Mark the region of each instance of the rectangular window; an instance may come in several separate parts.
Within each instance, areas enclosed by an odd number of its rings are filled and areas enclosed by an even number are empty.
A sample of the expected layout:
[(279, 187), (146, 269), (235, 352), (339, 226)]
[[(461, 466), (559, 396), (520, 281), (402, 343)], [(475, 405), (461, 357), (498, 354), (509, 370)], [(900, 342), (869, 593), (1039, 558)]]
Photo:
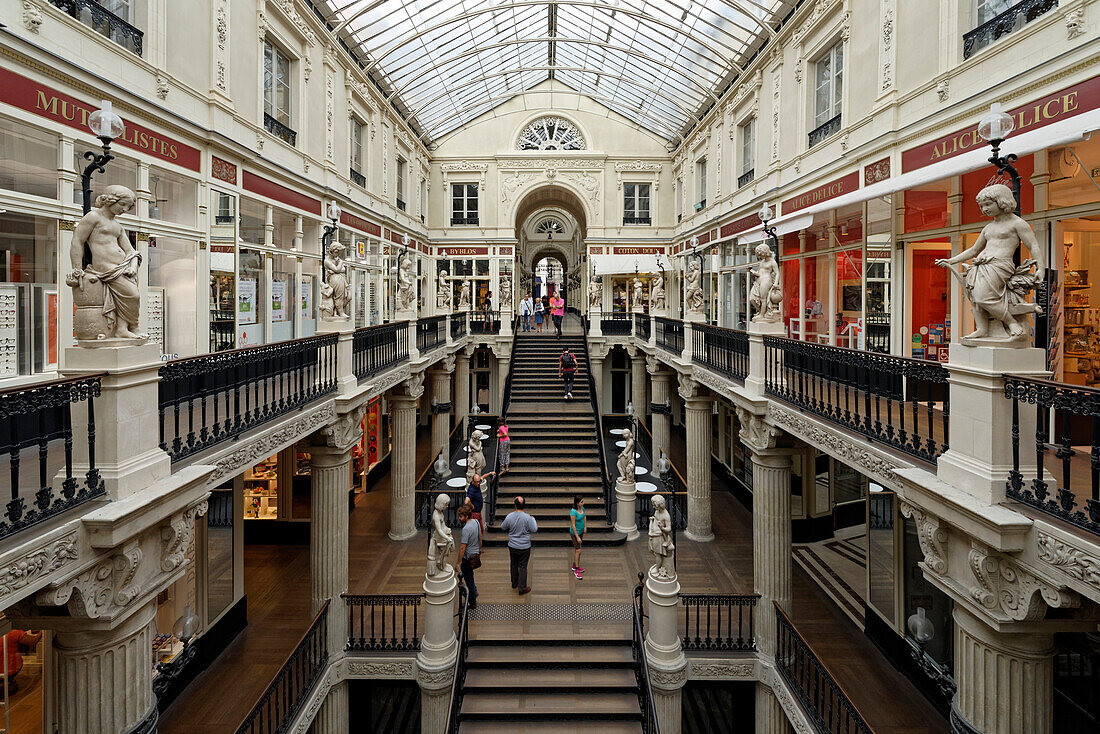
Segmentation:
[(289, 128), (291, 123), (290, 90), (290, 60), (281, 50), (266, 40), (264, 46), (264, 108), (265, 116), (272, 118), (278, 123)]
[(404, 159), (399, 157), (397, 162), (396, 203), (399, 210), (406, 211), (405, 192), (405, 187), (407, 172), (407, 163)]
[(363, 171), (363, 137), (364, 125), (353, 116), (350, 120), (350, 140), (349, 144), (350, 158), (350, 177), (355, 184), (365, 188), (366, 180)]
[(624, 224), (651, 224), (650, 207), (650, 184), (644, 183), (624, 183)]
[(755, 132), (756, 120), (754, 116), (740, 126), (741, 164), (739, 173), (742, 176), (748, 175), (751, 182), (754, 170), (755, 156)]
[(819, 128), (840, 115), (841, 109), (843, 69), (843, 42), (838, 41), (818, 59), (815, 65), (815, 74), (814, 129)]
[[(131, 0), (103, 0), (99, 3), (103, 8), (112, 13), (121, 19), (129, 23), (133, 22), (131, 15)], [(991, 0), (978, 0), (980, 4), (983, 1), (988, 3)]]
[(1002, 13), (1008, 10), (1013, 3), (1008, 0), (975, 0), (975, 27), (983, 24), (991, 20)]
[(696, 167), (697, 191), (697, 202), (695, 206), (696, 212), (702, 209), (706, 206), (707, 192), (707, 163), (705, 158), (697, 160)]
[(217, 199), (217, 210), (215, 216), (215, 225), (229, 225), (233, 223), (234, 219), (234, 208), (235, 202), (234, 198), (229, 194), (221, 192), (215, 192)]
[(451, 225), (479, 225), (478, 202), (478, 185), (474, 183), (458, 183), (452, 185), (452, 210)]

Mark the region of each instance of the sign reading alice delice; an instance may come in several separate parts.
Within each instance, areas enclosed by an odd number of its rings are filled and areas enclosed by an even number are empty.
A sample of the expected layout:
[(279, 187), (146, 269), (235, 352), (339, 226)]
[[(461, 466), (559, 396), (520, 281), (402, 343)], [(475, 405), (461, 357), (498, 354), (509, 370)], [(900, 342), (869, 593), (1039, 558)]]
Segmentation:
[(859, 174), (857, 170), (843, 177), (814, 188), (790, 199), (783, 201), (781, 205), (783, 214), (788, 214), (854, 191), (859, 188)]
[[(88, 128), (88, 117), (98, 109), (98, 102), (92, 104), (84, 102), (6, 69), (0, 67), (0, 100), (18, 108), (91, 134)], [(201, 170), (201, 151), (174, 139), (153, 131), (128, 119), (124, 119), (125, 133), (115, 143), (197, 172)]]

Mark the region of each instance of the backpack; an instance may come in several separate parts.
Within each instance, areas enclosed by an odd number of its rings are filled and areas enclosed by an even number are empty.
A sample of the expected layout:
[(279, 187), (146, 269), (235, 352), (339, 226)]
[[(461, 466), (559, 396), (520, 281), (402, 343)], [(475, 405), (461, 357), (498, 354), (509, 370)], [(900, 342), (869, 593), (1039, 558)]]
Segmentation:
[(571, 353), (565, 353), (561, 358), (563, 369), (576, 369), (576, 361)]

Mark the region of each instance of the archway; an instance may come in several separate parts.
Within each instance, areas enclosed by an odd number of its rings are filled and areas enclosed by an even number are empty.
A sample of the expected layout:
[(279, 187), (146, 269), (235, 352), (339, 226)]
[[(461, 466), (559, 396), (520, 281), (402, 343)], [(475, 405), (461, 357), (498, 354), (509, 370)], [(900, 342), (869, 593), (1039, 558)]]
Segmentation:
[(515, 217), (516, 237), (519, 245), (517, 251), (517, 266), (520, 272), (521, 296), (529, 291), (536, 297), (560, 294), (569, 306), (574, 306), (579, 294), (587, 219), (587, 210), (579, 197), (567, 188), (557, 184), (547, 184), (538, 187), (524, 195), (517, 204)]

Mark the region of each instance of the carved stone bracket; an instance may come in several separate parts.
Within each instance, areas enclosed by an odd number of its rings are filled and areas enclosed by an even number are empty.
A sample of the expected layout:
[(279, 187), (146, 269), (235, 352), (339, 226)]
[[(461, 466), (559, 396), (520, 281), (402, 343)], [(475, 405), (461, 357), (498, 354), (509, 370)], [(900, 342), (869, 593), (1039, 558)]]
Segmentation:
[(424, 390), (425, 372), (418, 372), (409, 376), (396, 390), (398, 397), (406, 398), (416, 400), (423, 396)]
[(321, 429), (319, 433), (324, 442), (324, 445), (335, 448), (343, 448), (350, 449), (353, 444), (358, 441), (361, 435), (361, 422), (366, 409), (366, 405), (360, 405), (345, 413), (339, 414), (335, 421)]
[(946, 575), (948, 570), (947, 552), (948, 536), (945, 528), (941, 526), (939, 519), (906, 502), (902, 501), (899, 506), (902, 515), (913, 520), (917, 528), (918, 534), (918, 540), (927, 566), (935, 573), (941, 575)]
[(781, 429), (768, 423), (765, 416), (759, 415), (739, 406), (735, 406), (737, 417), (740, 427), (739, 438), (748, 448), (755, 452), (766, 451), (775, 447), (777, 439), (781, 433)]
[(970, 596), (984, 608), (997, 616), (1003, 615), (1012, 621), (1035, 621), (1044, 618), (1048, 607), (1061, 608), (1075, 608), (1080, 606), (1080, 599), (1074, 591), (1059, 588), (1055, 585), (1039, 578), (1012, 559), (994, 552), (978, 543), (973, 543), (968, 555), (970, 568), (977, 584), (969, 588)]
[(36, 597), (36, 603), (46, 606), (67, 606), (70, 614), (74, 617), (91, 619), (111, 616), (132, 602), (140, 594), (140, 588), (132, 583), (143, 560), (144, 554), (138, 541), (131, 541), (118, 552), (107, 557), (88, 569), (57, 587), (41, 591)]
[(694, 400), (699, 398), (706, 397), (707, 388), (697, 380), (687, 375), (680, 373), (678, 377), (679, 386), (678, 393), (683, 400)]
[(206, 515), (208, 503), (204, 498), (202, 501), (173, 516), (161, 529), (162, 548), (161, 559), (161, 570), (167, 572), (173, 571), (185, 562), (187, 552), (194, 540), (195, 519)]

